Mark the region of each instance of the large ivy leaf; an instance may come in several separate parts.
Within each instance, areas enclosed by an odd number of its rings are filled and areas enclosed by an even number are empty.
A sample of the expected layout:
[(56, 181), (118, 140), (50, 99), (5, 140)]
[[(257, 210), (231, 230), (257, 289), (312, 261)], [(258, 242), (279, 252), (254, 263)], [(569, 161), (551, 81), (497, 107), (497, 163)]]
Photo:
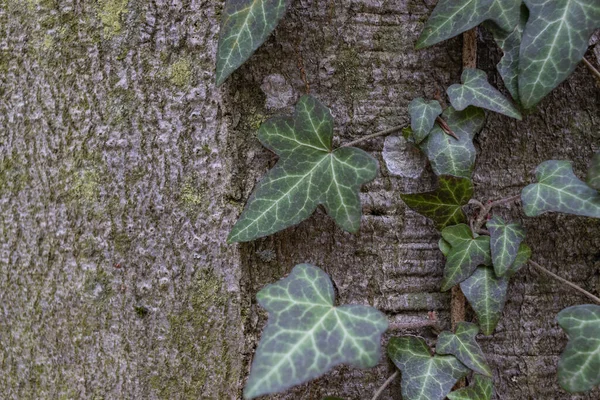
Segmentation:
[(388, 347), (388, 355), (402, 373), (401, 384), (403, 400), (443, 400), (456, 382), (467, 374), (469, 370), (453, 356), (432, 355), (429, 347), (422, 338), (411, 336), (391, 338)]
[(412, 194), (401, 194), (401, 197), (408, 207), (434, 221), (438, 229), (442, 229), (449, 225), (461, 223), (466, 221), (466, 216), (461, 207), (467, 204), (473, 194), (473, 185), (470, 179), (446, 175), (441, 175), (438, 180), (438, 187), (435, 191)]
[(452, 247), (467, 243), (479, 235), (473, 233), (468, 225), (464, 224), (458, 224), (456, 225), (448, 226), (441, 231), (442, 238)]
[(485, 265), (492, 266), (492, 261), (490, 251), (490, 236), (479, 236), (452, 247), (447, 257), (444, 271), (444, 275), (441, 286), (441, 291), (446, 291), (450, 289), (455, 285), (463, 281), (473, 274), (473, 273), (479, 265)]
[(578, 392), (587, 391), (600, 384), (600, 306), (587, 304), (569, 307), (561, 311), (557, 316), (557, 321), (570, 338), (566, 348), (562, 354), (558, 366), (558, 377), (560, 385), (569, 392)]
[(461, 77), (462, 84), (455, 84), (450, 86), (447, 91), (451, 104), (455, 109), (460, 111), (471, 105), (483, 108), (521, 120), (522, 116), (516, 107), (488, 82), (486, 73), (480, 69), (465, 68)]
[(521, 243), (518, 250), (516, 257), (513, 263), (509, 268), (505, 275), (506, 278), (509, 278), (515, 275), (527, 262), (530, 258), (532, 252), (530, 247), (525, 243)]
[(415, 143), (420, 143), (429, 133), (432, 129), (438, 116), (442, 114), (442, 109), (438, 101), (433, 100), (431, 101), (427, 101), (422, 98), (415, 98), (409, 105), (409, 112), (411, 119), (411, 127)]
[(222, 15), (222, 20), (217, 53), (216, 84), (221, 85), (229, 75), (245, 62), (273, 31), (285, 13), (289, 0), (227, 0)]
[(501, 217), (495, 216), (487, 222), (486, 225), (490, 233), (491, 240), (490, 244), (493, 264), (495, 272), (497, 276), (504, 276), (516, 259), (521, 243), (525, 238), (525, 231), (521, 225), (516, 223), (511, 223), (507, 224)]
[(591, 217), (600, 218), (600, 196), (598, 192), (590, 187), (575, 176), (570, 161), (561, 161), (552, 160), (541, 163), (536, 170), (537, 183), (528, 185), (522, 190), (521, 197), (525, 214), (529, 216), (537, 216), (545, 212), (559, 212)]
[(600, 151), (595, 153), (591, 161), (590, 167), (587, 172), (587, 177), (586, 181), (589, 186), (597, 190), (600, 190)]
[(359, 229), (362, 210), (358, 192), (362, 184), (373, 179), (377, 173), (377, 161), (367, 153), (354, 147), (343, 147), (332, 151), (333, 120), (329, 110), (313, 97), (303, 96), (298, 103), (293, 117), (276, 117), (263, 124), (259, 130), (258, 137), (262, 144), (281, 157), (276, 165), (259, 183), (250, 198), (241, 216), (229, 235), (228, 242), (238, 242), (247, 241), (271, 234), (298, 223), (311, 215), (319, 204), (324, 204), (328, 214), (346, 231), (355, 232)]
[(269, 318), (253, 360), (250, 374), (243, 394), (247, 399), (270, 393), (278, 392), (322, 375), (338, 364), (346, 363), (362, 368), (376, 366), (381, 356), (380, 340), (388, 325), (386, 316), (375, 308), (359, 305), (334, 306), (334, 288), (328, 275), (317, 267), (305, 263), (295, 266), (289, 276), (262, 289), (257, 296), (258, 301), (269, 313)]
[(442, 332), (438, 337), (436, 348), (436, 353), (444, 355), (453, 355), (466, 366), (477, 373), (488, 376), (492, 376), (491, 370), (479, 345), (476, 340), (476, 336), (479, 330), (476, 324), (465, 322), (459, 322), (456, 328), (456, 334), (446, 331)]
[(491, 400), (493, 393), (493, 383), (491, 378), (480, 375), (475, 375), (473, 382), (467, 387), (452, 392), (447, 395), (449, 400)]
[(489, 19), (495, 22), (501, 29), (511, 32), (516, 24), (521, 0), (440, 0), (426, 24), (416, 44), (417, 49), (432, 45), (455, 36), (468, 30), (480, 24), (484, 21)]
[(600, 2), (596, 0), (565, 0), (559, 1), (537, 0), (524, 0), (530, 13), (523, 35), (519, 58), (519, 93), (522, 105), (526, 108), (531, 108), (572, 73), (582, 58), (588, 46), (589, 39), (596, 28), (600, 26)]
[(461, 289), (473, 309), (477, 315), (480, 328), (485, 335), (491, 335), (500, 319), (505, 302), (508, 283), (508, 278), (504, 277), (498, 278), (494, 273), (493, 269), (485, 267), (479, 267), (472, 275), (460, 284)]
[(482, 129), (485, 121), (485, 115), (482, 109), (474, 107), (470, 107), (463, 111), (458, 111), (449, 106), (443, 113), (443, 117), (458, 139), (450, 136), (444, 132), (440, 126), (436, 124), (427, 137), (419, 146), (427, 156), (431, 163), (433, 171), (438, 175), (451, 175), (470, 178), (475, 160), (476, 156), (476, 150), (473, 144), (473, 139), (476, 133)]

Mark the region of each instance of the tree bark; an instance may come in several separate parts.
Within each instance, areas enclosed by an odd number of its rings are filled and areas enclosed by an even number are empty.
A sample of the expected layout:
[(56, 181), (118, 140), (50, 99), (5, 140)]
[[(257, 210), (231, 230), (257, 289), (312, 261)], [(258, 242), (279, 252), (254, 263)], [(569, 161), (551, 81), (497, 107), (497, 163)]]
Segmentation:
[[(380, 176), (362, 189), (364, 214), (359, 235), (344, 233), (320, 210), (300, 225), (252, 243), (228, 246), (224, 241), (259, 177), (274, 164), (276, 158), (259, 144), (254, 135), (260, 124), (273, 115), (290, 112), (297, 98), (308, 90), (330, 107), (335, 118), (338, 144), (390, 127), (409, 123), (407, 105), (414, 97), (444, 95), (446, 87), (461, 80), (461, 37), (415, 52), (414, 43), (435, 2), (415, 0), (294, 0), (274, 36), (220, 88), (214, 87), (214, 58), (222, 1), (60, 0), (0, 0), (0, 397), (10, 399), (47, 398), (138, 398), (142, 399), (239, 398), (266, 316), (254, 300), (257, 290), (289, 273), (295, 264), (308, 261), (326, 270), (335, 282), (339, 303), (369, 304), (387, 313), (391, 322), (419, 321), (435, 310), (445, 329), (450, 327), (450, 295), (439, 291), (443, 262), (433, 224), (405, 207), (398, 194), (430, 189), (436, 180), (419, 155), (404, 149), (405, 170), (390, 172), (383, 158), (384, 137), (360, 145), (380, 160)], [(581, 177), (600, 138), (600, 87), (583, 65), (521, 122), (491, 113), (476, 142), (479, 152), (474, 177), (477, 199), (486, 200), (515, 195), (533, 179), (533, 168), (546, 159), (570, 159)], [(564, 307), (588, 302), (585, 297), (528, 268), (512, 279), (504, 314), (494, 335), (479, 338), (493, 371), (497, 399), (594, 399), (600, 391), (574, 396), (558, 388), (555, 365), (567, 339), (553, 318)], [(517, 205), (497, 212), (525, 223), (534, 260), (597, 295), (600, 289), (600, 221), (556, 214), (526, 219)], [(315, 399), (331, 394), (348, 399), (368, 399), (395, 369), (385, 357), (377, 368), (365, 371), (341, 366), (319, 379), (272, 398)], [(496, 86), (503, 87), (494, 67), (501, 54), (482, 29), (478, 37), (478, 65)], [(436, 336), (426, 328), (408, 332), (387, 332), (383, 341), (402, 333), (422, 334), (433, 345)], [(384, 393), (381, 399), (401, 399), (399, 378)]]

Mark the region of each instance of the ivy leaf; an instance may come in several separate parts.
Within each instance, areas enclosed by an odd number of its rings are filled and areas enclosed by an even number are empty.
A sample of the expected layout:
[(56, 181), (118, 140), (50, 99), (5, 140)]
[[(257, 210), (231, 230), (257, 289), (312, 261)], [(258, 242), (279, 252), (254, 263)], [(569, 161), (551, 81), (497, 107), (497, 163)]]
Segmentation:
[(431, 163), (433, 171), (438, 175), (452, 175), (461, 177), (470, 178), (476, 155), (476, 150), (473, 144), (473, 139), (476, 133), (482, 129), (485, 121), (485, 115), (482, 109), (474, 107), (470, 107), (463, 111), (458, 111), (451, 107), (448, 107), (443, 114), (444, 119), (458, 138), (458, 141), (444, 132), (440, 126), (436, 124), (425, 140), (421, 143), (420, 147), (427, 156)]
[(217, 55), (216, 78), (217, 86), (221, 85), (229, 75), (245, 62), (264, 42), (276, 27), (285, 13), (289, 0), (227, 0), (223, 12)]
[(438, 242), (438, 246), (440, 250), (444, 256), (447, 256), (451, 249), (451, 245), (445, 240), (442, 237)]
[(530, 258), (532, 252), (530, 247), (526, 243), (521, 243), (518, 250), (516, 257), (513, 263), (509, 268), (505, 275), (506, 278), (509, 278), (515, 275), (527, 262)]
[(520, 224), (514, 223), (507, 224), (502, 218), (495, 216), (486, 223), (489, 230), (491, 238), (491, 252), (494, 269), (497, 276), (504, 276), (511, 266), (515, 261), (521, 243), (525, 238), (525, 231)]
[(526, 108), (531, 108), (570, 75), (581, 60), (588, 46), (589, 39), (596, 28), (600, 26), (600, 2), (593, 0), (549, 1), (545, 0), (524, 0), (530, 14), (523, 35), (519, 58), (519, 92), (522, 105)]
[(492, 376), (491, 370), (479, 345), (476, 340), (476, 336), (479, 330), (476, 324), (465, 322), (459, 322), (456, 328), (456, 334), (446, 331), (442, 332), (438, 337), (436, 349), (436, 354), (449, 355), (453, 355), (466, 366), (477, 373), (488, 376)]
[(493, 393), (493, 386), (492, 379), (488, 377), (480, 375), (475, 375), (473, 382), (469, 386), (452, 392), (447, 396), (449, 400), (491, 400)]
[(557, 321), (569, 337), (569, 341), (559, 361), (558, 368), (558, 377), (561, 387), (570, 392), (580, 392), (587, 391), (600, 384), (600, 306), (587, 304), (569, 307), (561, 311), (557, 316)]
[(388, 355), (402, 373), (401, 381), (402, 399), (407, 400), (443, 400), (458, 380), (467, 375), (469, 370), (453, 356), (432, 355), (429, 347), (422, 338), (411, 336), (391, 337), (388, 347)]
[(479, 265), (487, 265), (491, 266), (492, 262), (490, 252), (490, 236), (481, 236), (469, 240), (456, 246), (453, 246), (447, 257), (444, 272), (444, 276), (441, 286), (441, 291), (446, 291), (450, 289), (455, 285), (463, 281), (473, 274)]
[(411, 128), (413, 132), (413, 136), (417, 144), (421, 142), (429, 133), (432, 129), (438, 116), (442, 114), (442, 109), (438, 101), (433, 100), (431, 101), (427, 101), (422, 98), (415, 98), (409, 105), (409, 112), (411, 119)]
[(521, 196), (524, 211), (527, 216), (537, 216), (547, 212), (559, 212), (591, 217), (600, 218), (600, 196), (597, 191), (593, 189), (576, 177), (569, 161), (561, 161), (552, 160), (541, 163), (536, 170), (537, 183), (528, 185), (522, 191)]
[(461, 223), (466, 221), (466, 216), (461, 207), (467, 204), (473, 194), (473, 185), (470, 179), (457, 177), (448, 175), (441, 175), (438, 181), (438, 187), (435, 191), (413, 194), (401, 194), (401, 197), (408, 207), (417, 212), (434, 221), (438, 229), (442, 229), (449, 225)]
[(486, 73), (480, 69), (465, 68), (461, 77), (462, 84), (455, 84), (450, 86), (447, 91), (451, 104), (455, 109), (460, 111), (471, 105), (487, 109), (520, 120), (523, 118), (517, 108), (496, 89), (488, 83)]
[(276, 283), (268, 285), (257, 294), (258, 301), (269, 313), (269, 318), (253, 360), (250, 375), (244, 391), (244, 397), (248, 399), (271, 393), (278, 392), (320, 376), (341, 363), (346, 363), (362, 368), (376, 366), (381, 356), (380, 340), (388, 325), (386, 316), (374, 308), (360, 305), (352, 305), (334, 306), (334, 288), (328, 275), (317, 267), (305, 263), (295, 266), (290, 275)]
[(468, 225), (464, 224), (458, 224), (444, 228), (441, 233), (443, 239), (452, 247), (457, 246), (461, 244), (469, 242), (479, 235), (473, 233)]
[(503, 57), (497, 65), (497, 69), (506, 87), (509, 91), (514, 100), (519, 101), (518, 84), (519, 62), (519, 52), (522, 36), (529, 14), (528, 10), (523, 4), (521, 7), (519, 23), (512, 31), (508, 32), (501, 29), (492, 23), (486, 23), (484, 26), (493, 36), (496, 43), (503, 51)]
[(592, 159), (591, 164), (587, 172), (587, 184), (591, 187), (597, 190), (600, 190), (600, 151), (595, 153)]
[(480, 24), (484, 21), (489, 19), (495, 22), (502, 29), (508, 31), (512, 31), (518, 18), (518, 13), (521, 0), (440, 0), (426, 24), (416, 44), (417, 49), (427, 47), (458, 35)]
[(328, 214), (346, 231), (355, 232), (359, 229), (362, 209), (358, 193), (361, 185), (375, 178), (377, 171), (377, 161), (364, 151), (353, 147), (343, 147), (332, 151), (333, 119), (328, 109), (313, 97), (303, 96), (298, 103), (293, 117), (276, 117), (263, 124), (257, 136), (263, 145), (280, 156), (276, 166), (260, 181), (250, 198), (241, 216), (229, 235), (228, 242), (239, 242), (248, 241), (271, 234), (298, 223), (311, 215), (319, 204), (324, 204)]
[(494, 273), (493, 269), (485, 267), (479, 267), (472, 275), (460, 284), (461, 289), (473, 309), (477, 315), (480, 328), (485, 335), (491, 335), (500, 319), (505, 302), (508, 283), (508, 278), (504, 277), (498, 278)]

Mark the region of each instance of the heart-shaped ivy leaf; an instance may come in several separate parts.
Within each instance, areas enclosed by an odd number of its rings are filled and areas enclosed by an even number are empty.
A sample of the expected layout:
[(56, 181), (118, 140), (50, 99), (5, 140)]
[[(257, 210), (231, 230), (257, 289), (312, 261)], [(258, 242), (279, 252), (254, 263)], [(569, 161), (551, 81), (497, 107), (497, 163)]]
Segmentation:
[(479, 265), (492, 266), (492, 261), (490, 251), (490, 236), (479, 236), (452, 247), (447, 257), (444, 271), (444, 275), (441, 286), (441, 291), (446, 291), (450, 289), (455, 285), (463, 281), (473, 274)]
[(526, 108), (531, 108), (570, 75), (581, 60), (588, 46), (589, 39), (596, 28), (600, 27), (600, 2), (596, 0), (571, 0), (567, 1), (525, 0), (530, 13), (523, 35), (519, 58), (519, 94), (522, 105)]
[(454, 225), (466, 221), (466, 216), (461, 207), (467, 204), (473, 194), (473, 185), (470, 179), (457, 177), (448, 175), (441, 175), (438, 181), (438, 187), (435, 191), (412, 194), (401, 194), (401, 197), (408, 207), (417, 212), (434, 221), (438, 229), (442, 229), (449, 225)]
[(427, 137), (419, 146), (429, 159), (433, 170), (438, 175), (452, 175), (461, 177), (470, 178), (475, 160), (476, 154), (476, 150), (473, 143), (473, 139), (476, 133), (482, 129), (485, 121), (485, 115), (482, 109), (474, 107), (469, 107), (463, 111), (457, 111), (452, 107), (448, 107), (443, 114), (443, 118), (458, 138), (458, 140), (444, 132), (440, 126), (436, 124)]
[(489, 230), (491, 239), (490, 243), (493, 265), (497, 276), (504, 276), (511, 266), (515, 261), (521, 243), (525, 238), (525, 231), (521, 225), (516, 223), (511, 223), (507, 224), (501, 217), (495, 216), (488, 221), (486, 225)]
[(528, 185), (522, 191), (521, 196), (524, 211), (527, 216), (537, 216), (547, 212), (559, 212), (591, 217), (600, 218), (600, 194), (576, 177), (569, 161), (550, 160), (542, 163), (536, 168), (536, 175), (538, 183)]
[(446, 89), (451, 103), (454, 108), (459, 111), (463, 110), (470, 105), (487, 109), (516, 119), (521, 120), (522, 116), (517, 108), (496, 89), (488, 83), (486, 74), (483, 70), (467, 68), (463, 72), (461, 78), (462, 84), (455, 84)]
[(415, 98), (409, 105), (409, 112), (411, 119), (411, 126), (414, 139), (417, 144), (421, 142), (429, 133), (432, 129), (438, 116), (442, 114), (442, 109), (438, 101), (433, 100), (431, 101), (427, 101), (422, 98)]
[(569, 307), (561, 311), (557, 316), (557, 321), (570, 338), (565, 350), (561, 355), (558, 366), (558, 377), (561, 387), (570, 392), (580, 392), (587, 391), (600, 384), (600, 306), (587, 304)]
[(509, 278), (515, 275), (527, 262), (530, 258), (532, 252), (530, 247), (526, 243), (521, 243), (518, 250), (516, 257), (512, 265), (510, 266), (505, 275), (506, 278)]
[(311, 215), (319, 204), (324, 204), (328, 214), (346, 231), (355, 232), (359, 229), (362, 209), (358, 193), (361, 185), (375, 178), (378, 166), (376, 160), (363, 150), (351, 147), (343, 147), (332, 151), (333, 119), (328, 109), (313, 97), (305, 96), (298, 101), (294, 117), (276, 117), (263, 124), (257, 136), (263, 145), (281, 157), (276, 165), (259, 183), (252, 194), (241, 216), (229, 235), (228, 242), (239, 242), (248, 241), (271, 234), (298, 223)]
[(477, 316), (480, 328), (485, 335), (491, 335), (493, 332), (501, 316), (505, 303), (508, 284), (508, 278), (504, 277), (497, 277), (492, 268), (483, 267), (479, 267), (472, 275), (460, 284), (461, 289)]
[(476, 336), (479, 330), (476, 324), (465, 322), (459, 322), (456, 328), (456, 334), (446, 331), (442, 332), (438, 337), (436, 348), (436, 353), (443, 355), (453, 355), (466, 366), (477, 373), (488, 376), (492, 376), (491, 370), (479, 345), (476, 340)]
[(589, 186), (597, 190), (600, 190), (600, 151), (595, 153), (591, 161), (590, 167), (587, 172), (587, 177), (586, 181)]
[(522, 0), (440, 0), (426, 24), (416, 44), (416, 49), (427, 47), (460, 34), (480, 24), (484, 21), (489, 19), (495, 22), (500, 28), (509, 32), (513, 30), (517, 22), (519, 9)]
[(222, 20), (217, 53), (216, 80), (217, 85), (221, 85), (231, 73), (244, 63), (267, 38), (275, 28), (285, 13), (289, 0), (227, 0), (222, 15)]
[(269, 313), (269, 318), (253, 360), (250, 375), (244, 391), (244, 397), (248, 399), (271, 393), (278, 392), (320, 376), (341, 363), (346, 363), (362, 368), (374, 367), (379, 361), (381, 354), (380, 340), (388, 325), (386, 316), (375, 308), (359, 305), (334, 306), (334, 288), (328, 275), (316, 266), (301, 264), (295, 267), (290, 275), (276, 283), (268, 285), (257, 294), (258, 301)]
[(452, 392), (447, 396), (449, 400), (491, 400), (493, 393), (493, 383), (491, 378), (485, 376), (479, 375), (475, 375), (473, 382), (469, 386)]
[(456, 382), (467, 374), (469, 370), (453, 356), (432, 356), (430, 348), (422, 338), (411, 336), (391, 338), (388, 347), (388, 355), (402, 373), (401, 386), (403, 400), (443, 400), (450, 391)]

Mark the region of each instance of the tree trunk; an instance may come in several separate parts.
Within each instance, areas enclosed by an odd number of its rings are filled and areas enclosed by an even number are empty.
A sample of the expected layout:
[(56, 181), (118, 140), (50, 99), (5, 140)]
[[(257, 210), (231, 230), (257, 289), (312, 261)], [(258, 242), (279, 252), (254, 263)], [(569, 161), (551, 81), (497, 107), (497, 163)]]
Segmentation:
[[(405, 207), (398, 194), (432, 188), (434, 176), (417, 155), (405, 149), (399, 170), (389, 171), (383, 158), (384, 138), (374, 139), (361, 146), (380, 160), (380, 176), (362, 190), (364, 214), (359, 235), (344, 233), (321, 211), (296, 227), (248, 244), (226, 245), (225, 238), (258, 179), (276, 160), (253, 136), (260, 124), (274, 114), (289, 113), (298, 97), (309, 90), (333, 110), (338, 140), (342, 143), (379, 130), (409, 123), (407, 105), (413, 98), (443, 96), (446, 87), (461, 80), (461, 38), (416, 52), (413, 45), (435, 2), (415, 0), (295, 0), (274, 36), (221, 88), (214, 87), (214, 58), (222, 1), (60, 0), (0, 0), (0, 397), (10, 399), (64, 398), (217, 399), (239, 398), (267, 314), (254, 301), (259, 288), (286, 275), (296, 263), (310, 262), (326, 270), (335, 281), (339, 302), (369, 304), (387, 313), (391, 321), (403, 322), (426, 318), (429, 311), (436, 311), (445, 328), (449, 327), (449, 295), (439, 291), (443, 262), (433, 224)], [(476, 143), (479, 151), (474, 177), (477, 198), (484, 200), (516, 195), (532, 179), (533, 168), (546, 159), (571, 159), (580, 177), (597, 146), (600, 133), (600, 88), (592, 75), (582, 66), (521, 123), (490, 112)], [(600, 391), (572, 397), (557, 385), (556, 364), (567, 339), (553, 318), (564, 307), (587, 302), (586, 298), (527, 268), (511, 281), (507, 305), (495, 335), (479, 338), (494, 372), (496, 399), (597, 399)], [(528, 220), (515, 205), (499, 213), (524, 222), (535, 260), (593, 293), (600, 291), (600, 221), (555, 214)], [(394, 370), (385, 357), (377, 368), (365, 371), (343, 366), (314, 381), (274, 398), (315, 399), (331, 394), (348, 399), (368, 399)], [(494, 67), (501, 55), (485, 32), (479, 34), (478, 65), (502, 88)], [(409, 332), (433, 340), (435, 336), (428, 328), (407, 332), (388, 332), (383, 339)], [(399, 378), (381, 398), (401, 399)]]

